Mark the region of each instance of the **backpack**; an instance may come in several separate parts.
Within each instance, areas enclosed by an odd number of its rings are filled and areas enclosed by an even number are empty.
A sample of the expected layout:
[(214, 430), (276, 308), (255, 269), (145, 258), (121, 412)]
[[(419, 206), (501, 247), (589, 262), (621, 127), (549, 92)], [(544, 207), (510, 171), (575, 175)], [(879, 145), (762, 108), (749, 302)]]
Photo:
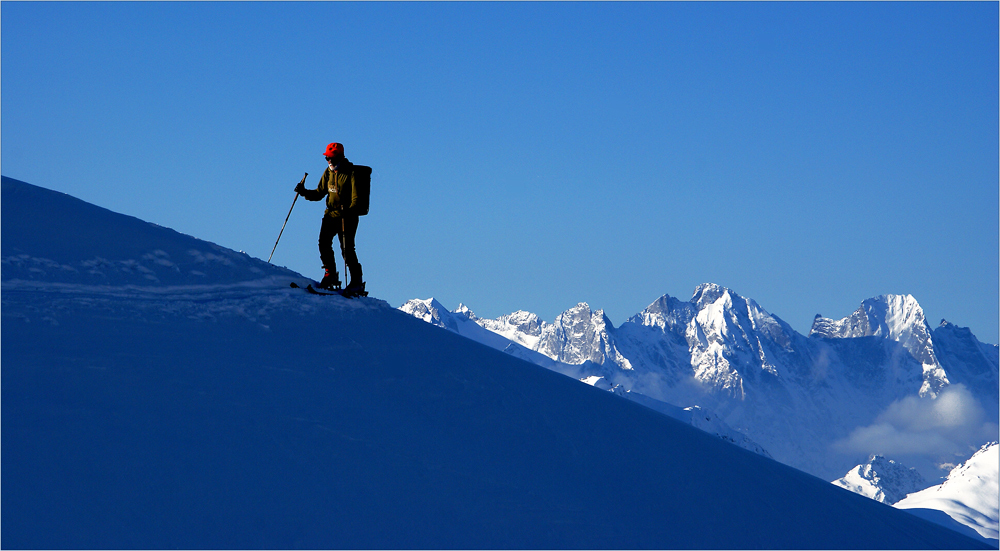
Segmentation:
[(353, 185), (351, 214), (359, 216), (367, 215), (369, 211), (369, 205), (370, 191), (372, 168), (364, 165), (354, 165), (353, 170)]

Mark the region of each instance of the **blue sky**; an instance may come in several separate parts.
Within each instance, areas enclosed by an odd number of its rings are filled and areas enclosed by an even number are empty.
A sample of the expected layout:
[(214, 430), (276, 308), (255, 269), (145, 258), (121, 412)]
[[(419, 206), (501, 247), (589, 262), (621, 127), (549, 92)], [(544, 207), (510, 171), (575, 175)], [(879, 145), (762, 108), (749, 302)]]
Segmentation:
[[(343, 142), (350, 160), (375, 167), (371, 212), (358, 229), (358, 252), (372, 294), (396, 306), (409, 299), (435, 297), (452, 309), (462, 301), (484, 318), (527, 309), (549, 321), (581, 300), (605, 311), (616, 326), (665, 293), (687, 300), (698, 283), (716, 282), (754, 300), (804, 333), (815, 315), (845, 317), (867, 298), (886, 293), (911, 294), (921, 303), (933, 328), (943, 318), (971, 329), (984, 341), (998, 343), (1000, 140), (998, 136), (998, 3), (154, 3), (3, 2), (0, 6), (2, 173), (267, 259), (304, 171), (314, 186), (325, 167), (321, 154), (329, 141)], [(316, 241), (323, 206), (299, 200), (272, 261), (314, 277), (321, 276)]]

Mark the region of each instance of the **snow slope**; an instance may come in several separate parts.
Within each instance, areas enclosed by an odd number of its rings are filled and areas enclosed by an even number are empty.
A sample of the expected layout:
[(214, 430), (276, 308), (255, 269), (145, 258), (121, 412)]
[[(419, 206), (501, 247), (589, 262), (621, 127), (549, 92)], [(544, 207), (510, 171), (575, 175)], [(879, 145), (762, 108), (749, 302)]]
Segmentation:
[[(1000, 446), (994, 442), (984, 446), (966, 462), (954, 468), (943, 483), (909, 495), (893, 505), (898, 508), (925, 515), (925, 518), (933, 518), (934, 511), (942, 511), (956, 521), (974, 530), (982, 537), (990, 540), (995, 549), (1000, 543), (998, 533), (998, 518), (1000, 514), (998, 479), (998, 465), (1000, 465)], [(944, 519), (943, 524), (949, 524)]]
[(240, 253), (131, 217), (118, 214), (61, 193), (4, 178), (2, 230), (3, 248), (2, 265), (4, 281), (59, 283), (151, 287), (226, 284), (258, 280), (268, 276), (291, 277), (297, 274)]
[[(727, 443), (669, 417), (414, 319), (379, 300), (313, 296), (287, 287), (287, 279), (298, 276), (204, 242), (82, 204), (70, 198), (3, 177), (2, 216), (2, 401), (2, 500), (0, 546), (9, 548), (983, 548), (978, 542)], [(19, 216), (52, 208), (72, 218)]]

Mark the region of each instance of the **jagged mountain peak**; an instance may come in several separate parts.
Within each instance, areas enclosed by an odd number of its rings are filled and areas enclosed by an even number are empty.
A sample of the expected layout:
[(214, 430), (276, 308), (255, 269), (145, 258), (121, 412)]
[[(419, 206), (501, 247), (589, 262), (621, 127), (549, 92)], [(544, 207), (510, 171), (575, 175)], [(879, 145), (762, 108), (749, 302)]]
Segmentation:
[(594, 311), (587, 302), (580, 302), (575, 306), (561, 313), (552, 324), (547, 324), (540, 333), (535, 350), (560, 362), (572, 364), (580, 364), (589, 361), (597, 365), (604, 365), (607, 359), (619, 367), (625, 369), (631, 369), (629, 362), (617, 350), (614, 337), (614, 326), (603, 310)]
[(911, 295), (883, 295), (863, 301), (862, 308), (868, 316), (870, 334), (874, 336), (881, 336), (902, 342), (906, 345), (909, 340), (914, 339), (923, 340), (930, 336), (930, 329), (923, 311), (916, 299)]
[(664, 294), (648, 306), (641, 312), (631, 317), (626, 321), (626, 325), (630, 324), (657, 328), (664, 332), (671, 330), (678, 326), (686, 326), (694, 316), (694, 309), (691, 302), (681, 300), (666, 294)]
[(728, 287), (716, 283), (706, 282), (694, 288), (694, 292), (691, 296), (691, 302), (698, 304), (705, 302), (715, 302), (721, 298), (730, 297), (730, 299), (743, 300), (743, 297)]
[(518, 310), (510, 314), (504, 315), (499, 317), (494, 320), (490, 320), (492, 323), (501, 324), (528, 336), (538, 337), (545, 324), (536, 314), (522, 310)]
[(700, 304), (704, 302), (714, 302), (721, 298), (733, 295), (740, 296), (728, 288), (711, 282), (707, 282), (696, 286), (690, 302)]
[(580, 302), (575, 306), (568, 309), (558, 315), (552, 325), (559, 326), (569, 327), (573, 326), (582, 328), (584, 326), (592, 326), (594, 330), (614, 330), (613, 324), (602, 309), (595, 310), (586, 302)]
[(415, 309), (438, 310), (448, 310), (438, 301), (432, 297), (427, 299), (411, 299), (399, 308), (409, 313)]
[(564, 317), (591, 316), (595, 313), (587, 302), (579, 302), (578, 304), (566, 310), (557, 316), (557, 320)]
[(519, 310), (510, 314), (500, 316), (495, 319), (474, 318), (475, 322), (484, 328), (531, 350), (535, 350), (543, 332), (548, 325), (535, 314), (523, 310)]
[(472, 310), (467, 307), (464, 303), (459, 303), (458, 307), (452, 311), (452, 313), (464, 316), (473, 321), (477, 321), (479, 319)]
[(711, 283), (705, 283), (697, 287), (690, 301), (699, 312), (715, 312), (720, 314), (725, 312), (734, 311), (742, 313), (748, 317), (750, 310), (762, 310), (752, 299), (748, 299), (725, 287)]
[(411, 299), (398, 308), (404, 312), (424, 321), (437, 325), (442, 325), (450, 318), (448, 309), (433, 297), (426, 299)]
[(668, 313), (676, 310), (681, 304), (689, 304), (668, 294), (664, 294), (648, 306), (644, 311), (654, 313)]
[(840, 320), (835, 320), (818, 315), (814, 320), (809, 337), (833, 339), (878, 337), (897, 342), (923, 366), (923, 381), (919, 395), (934, 397), (950, 383), (935, 354), (931, 329), (917, 300), (911, 295), (886, 294), (864, 300), (859, 308), (850, 315)]
[(755, 326), (762, 324), (776, 324), (782, 326), (782, 331), (788, 333), (792, 332), (791, 328), (776, 316), (768, 312), (753, 299), (745, 297), (726, 287), (711, 283), (705, 283), (698, 286), (694, 292), (690, 303), (700, 311), (711, 310), (718, 312), (731, 312), (730, 317), (737, 316), (750, 322)]
[(857, 466), (840, 479), (833, 481), (833, 484), (883, 503), (892, 504), (901, 500), (911, 493), (917, 492), (928, 487), (928, 483), (918, 472), (882, 455), (872, 453), (866, 463)]
[(848, 338), (872, 336), (880, 336), (899, 341), (915, 331), (929, 330), (924, 313), (916, 299), (911, 295), (902, 295), (886, 294), (864, 300), (859, 308), (849, 316), (839, 320), (826, 318), (818, 314), (814, 321), (810, 336), (829, 338)]
[(715, 326), (725, 333), (729, 331), (727, 325), (748, 323), (747, 329), (755, 330), (761, 327), (776, 326), (782, 335), (781, 340), (787, 340), (795, 331), (777, 317), (763, 309), (756, 301), (742, 296), (728, 288), (714, 283), (703, 283), (696, 288), (690, 300), (686, 302), (665, 294), (660, 297), (640, 313), (630, 318), (628, 322), (663, 328), (690, 324), (696, 317), (699, 323), (706, 326)]

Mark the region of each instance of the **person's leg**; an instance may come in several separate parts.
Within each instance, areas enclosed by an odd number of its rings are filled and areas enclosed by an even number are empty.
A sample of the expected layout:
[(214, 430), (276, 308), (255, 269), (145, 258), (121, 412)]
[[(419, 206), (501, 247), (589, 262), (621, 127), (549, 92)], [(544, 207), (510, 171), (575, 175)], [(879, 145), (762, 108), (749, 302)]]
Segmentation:
[(343, 224), (340, 236), (341, 250), (345, 265), (350, 275), (350, 282), (348, 288), (360, 288), (364, 285), (362, 267), (358, 259), (355, 248), (355, 240), (359, 222), (359, 216), (343, 217)]
[(326, 272), (320, 284), (321, 287), (330, 288), (339, 288), (341, 284), (338, 272), (336, 266), (336, 257), (333, 247), (333, 240), (341, 231), (341, 224), (339, 218), (332, 218), (328, 216), (324, 216), (322, 223), (318, 242), (321, 260)]

